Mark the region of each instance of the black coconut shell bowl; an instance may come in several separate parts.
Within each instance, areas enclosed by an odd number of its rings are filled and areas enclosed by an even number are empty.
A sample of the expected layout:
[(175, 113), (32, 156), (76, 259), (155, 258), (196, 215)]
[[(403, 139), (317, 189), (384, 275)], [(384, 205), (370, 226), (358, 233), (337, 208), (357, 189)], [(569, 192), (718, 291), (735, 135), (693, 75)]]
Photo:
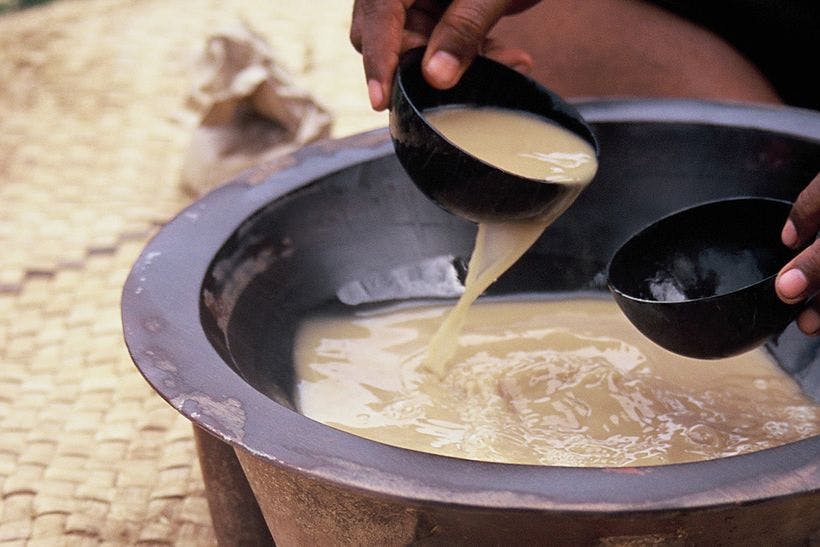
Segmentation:
[(651, 225), (626, 242), (615, 254), (609, 267), (609, 285), (618, 304), (627, 317), (644, 335), (666, 349), (685, 356), (704, 359), (717, 359), (732, 356), (754, 348), (781, 331), (792, 321), (801, 306), (784, 304), (776, 295), (774, 285), (777, 272), (797, 253), (781, 244), (780, 233), (791, 208), (791, 202), (776, 199), (739, 197), (702, 204), (668, 216)]
[(536, 82), (508, 67), (484, 57), (477, 57), (454, 88), (446, 90), (434, 89), (424, 79), (420, 70), (424, 48), (416, 48), (402, 56), (393, 87), (390, 115), (390, 132), (398, 159), (416, 186), (441, 207), (461, 217), (477, 222), (533, 219), (548, 215), (557, 208), (566, 209), (577, 196), (578, 187), (531, 179), (504, 171), (473, 156), (446, 139), (426, 121), (424, 112), (437, 107), (458, 105), (499, 108), (522, 111), (550, 120), (580, 136), (597, 150), (597, 142), (590, 127), (574, 107)]
[[(147, 245), (125, 284), (122, 300), (125, 339), (136, 366), (159, 394), (193, 423), (216, 534), (223, 544), (327, 545), (332, 544), (458, 544), (637, 545), (641, 544), (804, 545), (817, 540), (820, 523), (820, 436), (741, 456), (675, 465), (610, 469), (494, 464), (438, 456), (384, 445), (325, 426), (301, 415), (294, 400), (293, 344), (296, 327), (317, 308), (353, 309), (368, 302), (448, 296), (420, 264), (436, 263), (445, 268), (470, 253), (476, 226), (435, 206), (410, 180), (397, 160), (387, 131), (381, 130), (341, 140), (317, 144), (281, 161), (256, 168), (191, 205), (161, 229)], [(491, 291), (495, 295), (535, 294), (558, 298), (580, 294), (611, 298), (606, 286), (607, 265), (617, 248), (635, 232), (668, 214), (694, 204), (739, 195), (792, 200), (820, 169), (820, 114), (788, 108), (768, 108), (687, 101), (643, 100), (578, 104), (605, 151), (596, 180)], [(767, 343), (768, 352), (809, 394), (820, 398), (819, 340), (801, 335), (791, 324)], [(406, 277), (415, 274), (412, 284), (383, 282)]]

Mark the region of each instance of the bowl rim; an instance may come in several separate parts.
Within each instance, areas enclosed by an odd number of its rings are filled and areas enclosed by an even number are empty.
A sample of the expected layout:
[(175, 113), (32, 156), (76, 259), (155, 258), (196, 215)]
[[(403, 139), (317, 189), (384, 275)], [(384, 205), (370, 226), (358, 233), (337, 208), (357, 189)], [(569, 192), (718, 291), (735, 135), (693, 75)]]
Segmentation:
[[(186, 207), (152, 237), (129, 272), (121, 298), (124, 337), (133, 362), (152, 387), (178, 411), (207, 433), (272, 465), (317, 480), (384, 499), (394, 499), (421, 505), (453, 505), (467, 508), (594, 513), (632, 512), (715, 507), (759, 502), (766, 499), (820, 491), (820, 435), (767, 450), (715, 460), (653, 467), (577, 468), (490, 463), (457, 459), (384, 445), (325, 426), (284, 407), (256, 390), (225, 364), (206, 337), (200, 322), (200, 286), (216, 252), (247, 217), (271, 202), (315, 180), (357, 164), (393, 154), (387, 129), (379, 129), (339, 140), (321, 142), (279, 160), (250, 169), (231, 182)], [(820, 143), (820, 113), (796, 108), (678, 99), (587, 100), (575, 104), (590, 123), (664, 122), (722, 125), (772, 131)]]

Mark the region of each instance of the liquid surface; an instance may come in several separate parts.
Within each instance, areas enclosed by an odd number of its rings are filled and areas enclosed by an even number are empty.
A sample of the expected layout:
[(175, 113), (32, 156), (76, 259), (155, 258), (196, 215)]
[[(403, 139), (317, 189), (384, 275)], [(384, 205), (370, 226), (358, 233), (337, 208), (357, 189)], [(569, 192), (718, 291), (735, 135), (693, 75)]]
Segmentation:
[(591, 180), (597, 169), (596, 153), (592, 145), (565, 128), (538, 116), (519, 111), (497, 108), (456, 106), (436, 108), (424, 112), (425, 119), (450, 141), (469, 153), (485, 162), (517, 175), (540, 180), (572, 184), (586, 184)]
[(450, 365), (442, 378), (421, 366), (428, 342), (448, 308), (442, 307), (401, 308), (334, 318), (317, 318), (302, 325), (296, 344), (297, 404), (302, 414), (334, 427), (395, 446), (463, 458), (497, 462), (573, 466), (608, 466), (653, 465), (710, 459), (755, 451), (820, 434), (820, 407), (801, 394), (795, 383), (760, 350), (717, 362), (701, 362), (667, 353), (644, 339), (609, 300), (577, 299), (562, 301), (480, 302), (472, 307)]
[(590, 144), (570, 131), (543, 119), (523, 112), (502, 109), (466, 107), (447, 107), (424, 112), (428, 122), (452, 142), (482, 160), (522, 176), (566, 184), (574, 187), (574, 192), (568, 193), (566, 199), (556, 201), (552, 210), (542, 218), (529, 222), (485, 223), (479, 224), (474, 250), (469, 264), (464, 293), (432, 338), (422, 365), (442, 377), (457, 347), (457, 336), (472, 303), (526, 252), (550, 224), (567, 209), (582, 190), (593, 178), (597, 169), (597, 161), (594, 149)]

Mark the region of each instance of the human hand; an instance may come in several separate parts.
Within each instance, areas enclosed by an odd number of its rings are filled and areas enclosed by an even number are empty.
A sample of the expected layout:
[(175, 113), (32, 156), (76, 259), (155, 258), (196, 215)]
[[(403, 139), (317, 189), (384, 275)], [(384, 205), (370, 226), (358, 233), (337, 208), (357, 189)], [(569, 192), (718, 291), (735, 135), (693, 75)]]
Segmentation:
[[(782, 231), (781, 238), (784, 244), (791, 248), (796, 248), (807, 242), (812, 241), (808, 247), (781, 269), (776, 280), (775, 287), (779, 298), (787, 303), (796, 303), (811, 297), (820, 289), (820, 239), (815, 239), (820, 228), (820, 174), (818, 174), (798, 196)], [(801, 312), (797, 319), (797, 324), (801, 331), (810, 335), (820, 334), (820, 303), (816, 300)]]
[(350, 35), (351, 42), (362, 55), (369, 96), (373, 110), (383, 110), (388, 107), (393, 78), (401, 52), (427, 44), (427, 50), (422, 61), (422, 71), (426, 80), (437, 89), (446, 89), (456, 84), (475, 56), (480, 53), (523, 72), (529, 72), (532, 65), (532, 58), (523, 50), (504, 47), (487, 39), (487, 35), (498, 20), (505, 15), (518, 13), (536, 4), (538, 0), (416, 0), (355, 0)]

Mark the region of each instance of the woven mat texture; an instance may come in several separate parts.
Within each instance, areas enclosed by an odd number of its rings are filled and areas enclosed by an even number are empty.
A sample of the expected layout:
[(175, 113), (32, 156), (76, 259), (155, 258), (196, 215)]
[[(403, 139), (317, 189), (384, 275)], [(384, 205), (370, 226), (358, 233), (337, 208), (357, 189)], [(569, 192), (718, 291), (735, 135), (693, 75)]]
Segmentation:
[(60, 0), (48, 5), (0, 15), (0, 382), (0, 545), (210, 545), (213, 536), (189, 423), (152, 392), (133, 365), (122, 342), (119, 306), (121, 288), (129, 269), (150, 234), (191, 199), (178, 188), (179, 166), (198, 117), (184, 108), (193, 63), (210, 34), (243, 20), (266, 38), (280, 61), (333, 115), (335, 137), (383, 125), (385, 117), (369, 112), (359, 59), (346, 40), (351, 1), (319, 0), (309, 3), (293, 0), (225, 1), (187, 0)]

